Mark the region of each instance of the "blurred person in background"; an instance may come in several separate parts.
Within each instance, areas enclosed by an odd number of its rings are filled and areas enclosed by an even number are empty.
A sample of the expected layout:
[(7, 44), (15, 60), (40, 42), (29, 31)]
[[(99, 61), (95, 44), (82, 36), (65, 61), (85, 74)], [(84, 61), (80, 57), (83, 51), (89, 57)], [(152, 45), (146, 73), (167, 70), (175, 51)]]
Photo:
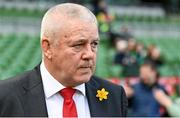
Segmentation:
[[(170, 116), (176, 117), (180, 117), (180, 97), (175, 98), (175, 100), (173, 100), (168, 96), (164, 93), (164, 91), (157, 89), (154, 90), (154, 95), (156, 99), (160, 104), (166, 108)], [(180, 90), (179, 91), (180, 93)]]
[(147, 55), (147, 52), (143, 44), (138, 42), (136, 46), (137, 60), (139, 65), (143, 64)]
[(140, 78), (139, 76), (140, 81), (137, 83), (133, 85), (127, 86), (125, 86), (125, 90), (128, 98), (129, 98), (129, 102), (130, 112), (128, 116), (139, 117), (159, 117), (163, 115), (160, 111), (161, 107), (161, 104), (156, 99), (154, 95), (153, 94), (154, 89), (159, 89), (163, 91), (165, 91), (164, 87), (162, 85), (158, 84), (158, 81), (159, 75), (156, 68), (153, 64), (149, 62), (145, 62), (145, 63), (141, 65), (140, 70)]
[(149, 61), (153, 63), (158, 67), (159, 67), (163, 64), (163, 60), (160, 49), (155, 45), (151, 44), (153, 45), (149, 45), (147, 49), (147, 54), (146, 61)]
[(92, 3), (93, 11), (93, 12), (95, 15), (96, 17), (99, 13), (103, 12), (106, 12), (107, 10), (107, 5), (105, 1), (106, 0), (92, 0), (91, 3)]
[(94, 76), (93, 76), (95, 69), (97, 52), (99, 41), (99, 35), (97, 21), (95, 17), (91, 11), (85, 7), (77, 4), (69, 3), (66, 3), (57, 5), (49, 9), (43, 17), (41, 27), (41, 38), (42, 62), (33, 69), (15, 77), (1, 81), (0, 82), (0, 117), (7, 116), (20, 117), (56, 117), (60, 118), (65, 117), (113, 117), (122, 117), (126, 116), (127, 108), (127, 101), (124, 89), (120, 86), (115, 85), (107, 81)]
[[(114, 59), (114, 63), (119, 65), (123, 67), (122, 74), (125, 77), (137, 77), (139, 74), (139, 65), (137, 57), (136, 46), (137, 43), (135, 39), (129, 39), (131, 40), (126, 41), (128, 40), (118, 41), (116, 42), (118, 46), (118, 43), (120, 47), (122, 45), (125, 45), (126, 46), (124, 50), (120, 52), (121, 51), (117, 51), (117, 52)], [(119, 43), (123, 43), (121, 45)], [(119, 48), (117, 47), (116, 47), (117, 49)], [(127, 41), (127, 45), (126, 43)]]
[(115, 35), (117, 36), (113, 38), (115, 39), (113, 40), (116, 51), (115, 60), (114, 59), (115, 63), (119, 64), (123, 64), (123, 61), (126, 55), (127, 50), (128, 42), (125, 40), (123, 35)]
[(108, 11), (108, 6), (105, 0), (94, 0), (92, 1), (94, 9), (94, 11), (93, 9), (95, 16), (96, 14), (97, 21), (98, 19), (99, 31), (102, 33), (107, 33), (109, 36), (109, 34), (111, 31), (111, 22), (112, 22), (114, 18)]

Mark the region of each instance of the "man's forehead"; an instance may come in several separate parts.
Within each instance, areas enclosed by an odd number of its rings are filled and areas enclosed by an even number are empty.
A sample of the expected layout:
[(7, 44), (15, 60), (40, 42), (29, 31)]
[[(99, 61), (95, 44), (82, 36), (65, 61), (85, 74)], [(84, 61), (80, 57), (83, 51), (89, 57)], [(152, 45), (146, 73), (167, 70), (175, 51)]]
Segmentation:
[(67, 38), (65, 41), (68, 43), (83, 43), (88, 42), (99, 41), (99, 37), (90, 38), (80, 37), (75, 38), (77, 37), (73, 38)]
[(80, 29), (83, 28), (89, 29), (96, 28), (98, 27), (96, 23), (92, 22), (89, 22), (85, 20), (79, 19), (72, 19), (74, 20), (70, 19), (64, 22), (67, 24), (65, 25), (71, 28), (75, 27)]
[(98, 37), (99, 35), (98, 29), (96, 25), (92, 24), (93, 25), (81, 24), (67, 24), (67, 27), (63, 27), (65, 28), (59, 32), (65, 33), (63, 34), (67, 37), (75, 35), (83, 37), (87, 37), (91, 36), (92, 37)]

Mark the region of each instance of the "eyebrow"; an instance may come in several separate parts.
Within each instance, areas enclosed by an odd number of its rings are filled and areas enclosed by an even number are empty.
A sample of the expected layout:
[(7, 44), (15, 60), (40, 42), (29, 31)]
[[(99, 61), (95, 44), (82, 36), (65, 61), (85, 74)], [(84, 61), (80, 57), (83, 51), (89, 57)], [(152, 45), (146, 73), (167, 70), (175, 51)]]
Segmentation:
[(94, 41), (98, 41), (99, 43), (100, 39), (98, 38), (92, 40)]
[[(88, 40), (86, 39), (79, 39), (81, 40), (77, 40), (72, 43), (79, 43), (86, 42)], [(91, 40), (93, 41), (99, 41), (99, 38), (95, 39)]]
[(79, 39), (81, 40), (77, 40), (72, 43), (81, 43), (87, 41), (83, 39)]
[(98, 38), (93, 41), (100, 41), (100, 39)]

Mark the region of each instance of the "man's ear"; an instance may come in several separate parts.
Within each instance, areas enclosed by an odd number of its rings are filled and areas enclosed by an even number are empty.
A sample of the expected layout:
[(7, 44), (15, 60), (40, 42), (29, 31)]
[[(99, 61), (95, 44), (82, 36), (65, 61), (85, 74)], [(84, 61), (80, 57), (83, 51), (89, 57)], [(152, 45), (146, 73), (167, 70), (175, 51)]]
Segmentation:
[(53, 46), (50, 45), (50, 41), (47, 39), (42, 39), (41, 44), (42, 49), (43, 53), (46, 58), (51, 59), (52, 57), (52, 51), (51, 47)]

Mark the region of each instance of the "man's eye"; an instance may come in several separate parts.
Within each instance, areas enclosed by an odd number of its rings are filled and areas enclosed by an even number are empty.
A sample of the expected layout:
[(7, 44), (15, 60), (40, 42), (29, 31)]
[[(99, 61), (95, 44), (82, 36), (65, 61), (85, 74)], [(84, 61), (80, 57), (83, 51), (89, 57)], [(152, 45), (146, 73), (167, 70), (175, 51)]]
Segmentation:
[(82, 47), (82, 44), (77, 44), (73, 46), (73, 47), (78, 49)]
[(94, 42), (90, 45), (94, 48), (97, 48), (98, 44), (98, 42)]

